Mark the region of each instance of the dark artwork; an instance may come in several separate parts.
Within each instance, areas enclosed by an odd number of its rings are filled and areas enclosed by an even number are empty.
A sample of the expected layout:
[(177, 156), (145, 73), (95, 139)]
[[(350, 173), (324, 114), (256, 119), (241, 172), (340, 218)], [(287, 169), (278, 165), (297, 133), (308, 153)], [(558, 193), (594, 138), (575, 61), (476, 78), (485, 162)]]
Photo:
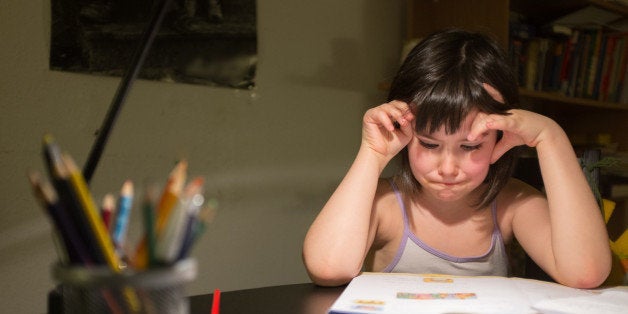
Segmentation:
[[(244, 89), (253, 88), (257, 61), (256, 20), (255, 0), (172, 0), (166, 17), (150, 49), (139, 76), (144, 79), (231, 87)], [(158, 0), (51, 0), (52, 12), (50, 68), (56, 70), (106, 75), (122, 76), (130, 67), (133, 54), (138, 47)]]

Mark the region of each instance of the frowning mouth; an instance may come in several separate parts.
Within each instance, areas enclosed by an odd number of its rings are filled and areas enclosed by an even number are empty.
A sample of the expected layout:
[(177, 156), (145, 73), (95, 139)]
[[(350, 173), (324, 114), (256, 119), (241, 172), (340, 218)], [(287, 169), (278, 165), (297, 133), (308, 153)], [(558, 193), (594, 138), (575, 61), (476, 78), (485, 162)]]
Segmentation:
[(459, 182), (439, 182), (436, 184), (441, 185), (447, 187), (451, 187), (459, 184)]

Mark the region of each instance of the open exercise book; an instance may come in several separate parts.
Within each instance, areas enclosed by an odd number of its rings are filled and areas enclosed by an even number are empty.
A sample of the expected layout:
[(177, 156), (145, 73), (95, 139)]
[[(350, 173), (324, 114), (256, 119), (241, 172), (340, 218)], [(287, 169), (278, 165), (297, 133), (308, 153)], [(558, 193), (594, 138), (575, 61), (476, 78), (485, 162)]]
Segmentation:
[(585, 313), (589, 314), (628, 313), (628, 286), (593, 290), (582, 290), (542, 281), (517, 278), (495, 277), (475, 277), (386, 273), (364, 273), (353, 279), (329, 310), (329, 314), (360, 313), (397, 314), (416, 313)]

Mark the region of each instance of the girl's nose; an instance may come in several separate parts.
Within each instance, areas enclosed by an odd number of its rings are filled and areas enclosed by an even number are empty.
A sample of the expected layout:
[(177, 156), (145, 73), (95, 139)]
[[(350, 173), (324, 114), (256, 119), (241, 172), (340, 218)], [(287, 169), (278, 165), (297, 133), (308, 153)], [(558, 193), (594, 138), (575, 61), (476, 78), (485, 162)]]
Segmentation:
[(453, 177), (457, 175), (459, 169), (456, 157), (452, 155), (454, 154), (444, 152), (439, 165), (438, 172), (441, 176), (448, 177)]

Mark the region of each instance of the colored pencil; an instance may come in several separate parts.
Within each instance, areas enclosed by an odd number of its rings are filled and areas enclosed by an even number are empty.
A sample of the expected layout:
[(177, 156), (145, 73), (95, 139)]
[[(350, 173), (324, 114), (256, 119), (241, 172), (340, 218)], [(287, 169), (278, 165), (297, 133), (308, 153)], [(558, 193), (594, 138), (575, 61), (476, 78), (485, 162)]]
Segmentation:
[(93, 263), (88, 251), (84, 244), (81, 240), (80, 236), (66, 210), (62, 206), (56, 192), (50, 183), (43, 179), (40, 173), (36, 172), (30, 172), (29, 177), (36, 199), (45, 210), (53, 222), (53, 226), (61, 236), (67, 253), (71, 263), (76, 264), (90, 265)]
[(211, 314), (219, 314), (220, 312), (220, 308), (221, 292), (219, 289), (215, 289), (213, 295), (211, 311)]
[(99, 247), (99, 243), (92, 231), (90, 227), (89, 219), (84, 211), (77, 195), (69, 179), (69, 172), (63, 160), (61, 151), (51, 135), (44, 136), (43, 146), (43, 150), (52, 182), (58, 194), (62, 206), (68, 213), (76, 229), (80, 236), (79, 239), (88, 250), (90, 257), (94, 264), (102, 264), (106, 263), (105, 257)]
[(112, 236), (113, 242), (119, 253), (123, 252), (123, 248), (128, 228), (130, 213), (131, 213), (134, 194), (134, 187), (131, 180), (126, 180), (123, 184), (120, 193), (120, 195), (118, 200), (117, 213), (114, 220)]
[(187, 185), (183, 194), (177, 205), (173, 208), (163, 232), (157, 234), (156, 255), (158, 260), (167, 264), (174, 263), (179, 255), (183, 243), (190, 214), (195, 217), (204, 202), (204, 198), (202, 192), (204, 181), (203, 177), (197, 177)]
[(81, 173), (74, 161), (68, 154), (63, 154), (62, 158), (68, 172), (71, 185), (78, 198), (93, 233), (98, 242), (99, 248), (104, 256), (106, 262), (113, 271), (120, 272), (120, 263), (119, 259), (115, 253), (113, 244), (101, 218), (98, 215), (98, 211), (86, 183), (83, 178)]
[(208, 204), (195, 216), (191, 215), (188, 221), (188, 225), (186, 231), (186, 235), (184, 240), (177, 260), (181, 260), (187, 257), (193, 246), (197, 241), (201, 234), (205, 231), (207, 224), (211, 223), (214, 219), (218, 204), (215, 199), (211, 199), (205, 203)]
[(147, 246), (148, 265), (154, 265), (156, 260), (155, 255), (156, 236), (155, 235), (155, 204), (157, 196), (157, 191), (155, 186), (151, 184), (147, 189), (145, 193), (142, 210), (143, 210), (144, 225), (144, 229)]
[(101, 215), (106, 228), (108, 230), (111, 232), (113, 228), (111, 223), (113, 219), (115, 212), (114, 214), (115, 206), (115, 198), (112, 193), (107, 193), (103, 198), (101, 209)]
[(186, 181), (187, 175), (187, 161), (181, 160), (174, 168), (169, 176), (168, 181), (158, 205), (157, 211), (156, 232), (159, 235), (165, 227), (170, 215), (171, 211), (178, 201)]
[[(98, 211), (82, 174), (69, 154), (62, 154), (62, 159), (69, 173), (69, 178), (74, 191), (79, 198), (80, 203), (85, 213), (93, 233), (99, 244), (99, 248), (104, 256), (107, 264), (111, 270), (117, 273), (121, 273), (121, 262), (115, 252), (113, 243), (106, 229), (102, 220), (98, 215)], [(128, 287), (124, 287), (123, 291), (127, 304), (132, 312), (137, 312), (141, 308), (140, 304), (134, 290)]]

